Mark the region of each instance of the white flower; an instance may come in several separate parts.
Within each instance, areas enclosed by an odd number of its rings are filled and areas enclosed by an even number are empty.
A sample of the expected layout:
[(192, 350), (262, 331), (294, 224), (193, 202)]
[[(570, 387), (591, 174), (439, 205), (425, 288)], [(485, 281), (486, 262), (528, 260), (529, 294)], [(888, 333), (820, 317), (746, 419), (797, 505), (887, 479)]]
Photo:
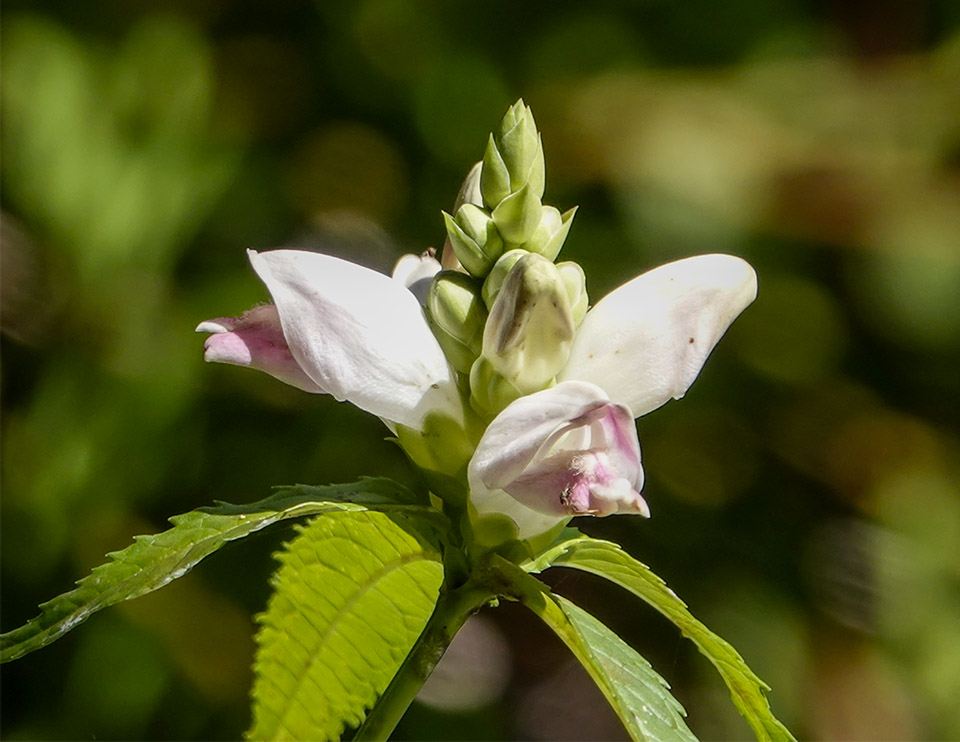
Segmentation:
[(574, 515), (605, 515), (622, 512), (650, 515), (646, 503), (639, 492), (644, 480), (633, 414), (624, 406), (611, 403), (602, 389), (588, 382), (566, 381), (552, 388), (520, 398), (503, 410), (487, 428), (469, 465), (468, 472), (472, 503), (478, 515), (505, 514), (517, 521), (521, 539), (535, 535)]
[(684, 395), (720, 338), (732, 322), (756, 297), (757, 275), (743, 259), (724, 255), (705, 255), (677, 261), (645, 273), (614, 290), (588, 312), (573, 341), (569, 358), (554, 387), (519, 399), (506, 407), (487, 428), (469, 465), (470, 498), (477, 515), (505, 514), (514, 520), (521, 540), (536, 536), (575, 514), (650, 513), (639, 492), (643, 481), (639, 445), (632, 420)]
[(462, 405), (452, 369), (427, 324), (416, 296), (407, 288), (434, 270), (435, 259), (422, 258), (395, 279), (349, 262), (315, 252), (282, 249), (259, 254), (251, 249), (248, 253), (253, 268), (270, 292), (274, 304), (254, 308), (239, 318), (210, 320), (200, 324), (196, 331), (212, 333), (205, 343), (205, 360), (257, 368), (306, 391), (331, 394), (387, 421), (419, 430), (426, 413), (437, 409), (462, 422)]

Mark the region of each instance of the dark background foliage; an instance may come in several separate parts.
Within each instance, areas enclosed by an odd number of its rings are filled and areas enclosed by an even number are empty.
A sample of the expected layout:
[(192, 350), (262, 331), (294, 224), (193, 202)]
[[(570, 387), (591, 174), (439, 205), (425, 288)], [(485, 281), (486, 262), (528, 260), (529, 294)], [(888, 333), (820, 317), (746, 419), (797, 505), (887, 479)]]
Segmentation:
[[(246, 265), (243, 248), (288, 245), (325, 250), (387, 272), (397, 257), (443, 241), (441, 216), (508, 104), (523, 95), (545, 135), (548, 203), (581, 206), (564, 253), (585, 267), (593, 300), (649, 266), (693, 254), (725, 250), (748, 258), (759, 271), (761, 296), (725, 337), (689, 395), (639, 420), (653, 518), (584, 521), (584, 531), (616, 539), (661, 574), (710, 626), (733, 642), (771, 686), (774, 709), (800, 736), (822, 739), (939, 739), (960, 737), (960, 463), (958, 459), (960, 328), (960, 16), (955, 3), (788, 0), (480, 3), (136, 0), (72, 2), (7, 0), (2, 23), (2, 629), (10, 631), (136, 534), (160, 530), (168, 516), (222, 499), (240, 503), (262, 498), (273, 484), (344, 482), (369, 473), (416, 481), (377, 420), (328, 398), (306, 395), (254, 372), (202, 364), (198, 321), (239, 312), (267, 296)], [(280, 527), (227, 548), (179, 582), (149, 597), (101, 613), (58, 643), (2, 669), (3, 739), (236, 739), (247, 725), (254, 614), (265, 606), (273, 552), (291, 531)], [(570, 656), (523, 609), (508, 605), (475, 621), (397, 733), (404, 738), (613, 739), (624, 733)], [(671, 683), (703, 739), (741, 739), (748, 735), (711, 667), (657, 615), (617, 589), (557, 569), (550, 583), (617, 628)]]

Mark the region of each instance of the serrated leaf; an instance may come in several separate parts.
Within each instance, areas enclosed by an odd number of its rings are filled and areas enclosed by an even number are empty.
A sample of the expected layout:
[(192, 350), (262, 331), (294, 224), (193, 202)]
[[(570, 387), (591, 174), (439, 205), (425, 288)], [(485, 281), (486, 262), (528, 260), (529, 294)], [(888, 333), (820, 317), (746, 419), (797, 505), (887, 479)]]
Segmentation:
[(338, 739), (346, 726), (358, 726), (401, 665), (433, 611), (444, 574), (437, 537), (430, 535), (429, 522), (406, 515), (350, 512), (333, 514), (310, 522), (279, 556), (282, 565), (274, 580), (275, 593), (260, 620), (253, 698), (254, 721), (249, 737), (260, 740), (293, 739)]
[(331, 511), (380, 509), (421, 511), (442, 519), (438, 512), (422, 505), (409, 490), (387, 479), (370, 478), (353, 484), (318, 487), (302, 485), (281, 488), (268, 498), (248, 505), (232, 505), (223, 503), (170, 518), (173, 528), (155, 535), (135, 537), (135, 543), (121, 551), (108, 554), (111, 561), (99, 566), (78, 582), (75, 589), (41, 605), (39, 615), (21, 627), (0, 636), (0, 663), (21, 657), (54, 641), (96, 612), (113, 604), (141, 596), (159, 588), (185, 574), (204, 558), (228, 542), (244, 537), (277, 521)]
[(553, 594), (538, 580), (517, 570), (516, 580), (529, 581), (522, 591), (522, 601), (548, 624), (567, 645), (591, 676), (623, 723), (632, 739), (656, 742), (696, 742), (696, 738), (684, 723), (685, 712), (679, 702), (670, 694), (667, 682), (653, 670), (649, 663), (599, 620), (562, 596)]
[(764, 692), (770, 689), (750, 668), (735, 649), (694, 617), (683, 602), (654, 572), (625, 552), (617, 544), (582, 536), (554, 546), (551, 550), (553, 566), (563, 566), (575, 568), (601, 576), (636, 594), (677, 625), (683, 634), (697, 645), (699, 649), (716, 668), (726, 684), (736, 707), (752, 728), (758, 740), (765, 742), (793, 741), (794, 737), (772, 712)]

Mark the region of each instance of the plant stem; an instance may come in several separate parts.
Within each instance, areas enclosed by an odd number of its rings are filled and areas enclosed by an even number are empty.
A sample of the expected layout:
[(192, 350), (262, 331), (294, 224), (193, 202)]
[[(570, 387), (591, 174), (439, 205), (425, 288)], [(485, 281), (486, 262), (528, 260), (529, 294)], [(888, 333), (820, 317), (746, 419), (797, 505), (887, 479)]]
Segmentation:
[(353, 738), (355, 742), (367, 742), (375, 740), (387, 740), (446, 650), (453, 638), (469, 617), (496, 595), (489, 588), (468, 582), (455, 590), (441, 592), (435, 609), (416, 642), (386, 689), (380, 697)]

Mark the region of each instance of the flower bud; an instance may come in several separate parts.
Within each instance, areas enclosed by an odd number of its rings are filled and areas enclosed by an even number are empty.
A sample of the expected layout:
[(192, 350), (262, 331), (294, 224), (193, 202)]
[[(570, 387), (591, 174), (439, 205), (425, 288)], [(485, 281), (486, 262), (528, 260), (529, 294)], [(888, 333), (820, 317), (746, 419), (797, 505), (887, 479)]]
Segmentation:
[(480, 354), (487, 311), (481, 297), (478, 282), (466, 274), (458, 271), (442, 271), (435, 276), (427, 296), (426, 309), (431, 328), (450, 364), (461, 373), (469, 373), (474, 361)]
[(483, 417), (493, 417), (512, 402), (521, 397), (523, 393), (500, 374), (486, 358), (480, 356), (474, 363), (470, 371), (471, 406)]
[(490, 137), (484, 157), (480, 183), (484, 203), (492, 210), (505, 198), (529, 183), (531, 191), (537, 199), (542, 198), (545, 179), (544, 159), (540, 137), (531, 111), (521, 99), (509, 109), (501, 122), (499, 131)]
[(515, 244), (521, 244), (527, 242), (533, 235), (540, 223), (543, 208), (539, 197), (528, 182), (522, 188), (501, 200), (492, 213), (492, 218), (504, 239)]
[[(586, 314), (589, 304), (589, 300), (586, 288), (586, 277), (582, 268), (577, 262), (567, 261), (556, 265), (566, 289), (573, 317), (574, 325), (578, 328)], [(486, 283), (484, 289), (484, 298), (485, 300)]]
[[(483, 207), (483, 201), (480, 189), (480, 177), (482, 162), (477, 162), (471, 169), (463, 182), (453, 207), (453, 214), (457, 213), (463, 204), (469, 203), (479, 207)], [(447, 237), (443, 246), (440, 258), (443, 269), (452, 270), (461, 270), (462, 266), (454, 253), (450, 239)]]
[(480, 188), (480, 182), (482, 167), (482, 162), (477, 162), (472, 167), (462, 184), (455, 203), (454, 208), (455, 213), (464, 204), (468, 203), (479, 207), (483, 207), (483, 200)]
[(543, 206), (539, 224), (533, 234), (524, 245), (525, 249), (542, 255), (551, 261), (555, 260), (560, 251), (572, 225), (572, 221), (577, 209), (575, 207), (562, 214), (553, 206)]
[(491, 309), (483, 334), (482, 353), (494, 369), (525, 394), (540, 390), (548, 386), (567, 361), (575, 329), (567, 290), (556, 266), (550, 261), (536, 254), (528, 253), (520, 258), (510, 270)]
[(475, 276), (482, 277), (486, 275), (496, 260), (503, 252), (504, 244), (494, 220), (482, 209), (470, 203), (465, 203), (456, 211), (456, 217), (452, 217), (445, 212), (443, 214), (450, 243), (456, 256), (465, 269)]
[(518, 260), (529, 253), (524, 249), (513, 249), (503, 254), (494, 265), (484, 282), (482, 290), (482, 297), (488, 309), (492, 307), (505, 279)]

